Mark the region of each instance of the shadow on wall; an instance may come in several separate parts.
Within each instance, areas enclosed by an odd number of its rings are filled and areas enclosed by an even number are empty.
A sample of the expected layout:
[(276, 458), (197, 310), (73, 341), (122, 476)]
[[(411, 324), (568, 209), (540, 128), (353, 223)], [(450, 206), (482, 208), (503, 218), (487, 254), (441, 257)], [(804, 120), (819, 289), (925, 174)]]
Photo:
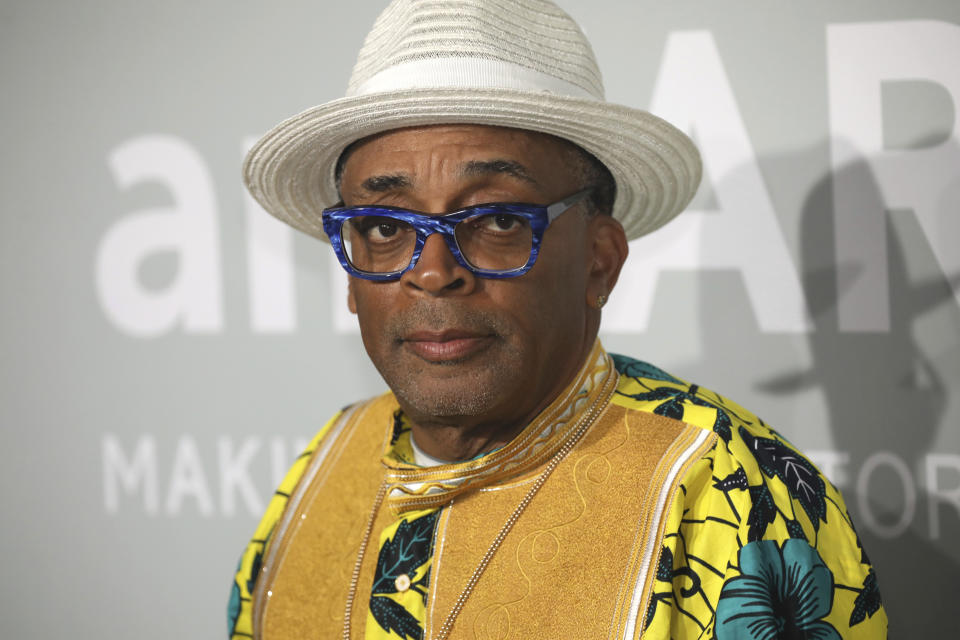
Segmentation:
[[(866, 162), (847, 165), (819, 180), (804, 201), (800, 224), (801, 268), (804, 289), (814, 325), (809, 337), (812, 369), (760, 384), (763, 391), (787, 394), (817, 386), (824, 394), (836, 449), (849, 454), (848, 469), (860, 469), (879, 452), (889, 452), (903, 463), (912, 483), (923, 477), (927, 455), (933, 452), (939, 430), (948, 428), (946, 415), (954, 389), (943, 382), (942, 363), (960, 356), (960, 316), (951, 287), (960, 287), (960, 274), (945, 274), (937, 267), (938, 276), (910, 277), (915, 265), (937, 265), (927, 238), (912, 212), (886, 212), (890, 328), (881, 332), (841, 332), (838, 302), (863, 274), (864, 265), (837, 262), (833, 186), (843, 180), (856, 185), (863, 202), (873, 202), (877, 206), (843, 215), (874, 216), (884, 211), (880, 190)], [(944, 551), (960, 539), (960, 521), (954, 507), (932, 500), (923, 486), (904, 496), (904, 482), (890, 465), (877, 465), (866, 491), (850, 478), (844, 490), (847, 504), (878, 575), (893, 634), (911, 637), (947, 637), (955, 633), (955, 617), (946, 609), (960, 594), (960, 556)], [(917, 319), (942, 305), (949, 305), (953, 334), (948, 353), (928, 354), (916, 339)], [(773, 165), (815, 161), (806, 154), (771, 159)], [(928, 524), (929, 508), (938, 510), (939, 532), (933, 533)], [(955, 214), (959, 208), (943, 206), (940, 215)], [(822, 148), (811, 150), (822, 160)], [(863, 526), (869, 517), (872, 527)]]

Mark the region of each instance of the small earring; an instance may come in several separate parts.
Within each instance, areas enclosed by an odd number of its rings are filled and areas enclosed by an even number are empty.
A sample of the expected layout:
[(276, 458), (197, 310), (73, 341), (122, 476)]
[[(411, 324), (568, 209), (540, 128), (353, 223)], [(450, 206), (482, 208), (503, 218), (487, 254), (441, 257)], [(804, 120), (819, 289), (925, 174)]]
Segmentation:
[(607, 300), (607, 296), (601, 294), (597, 296), (596, 302), (596, 306), (598, 309), (602, 309), (605, 304)]

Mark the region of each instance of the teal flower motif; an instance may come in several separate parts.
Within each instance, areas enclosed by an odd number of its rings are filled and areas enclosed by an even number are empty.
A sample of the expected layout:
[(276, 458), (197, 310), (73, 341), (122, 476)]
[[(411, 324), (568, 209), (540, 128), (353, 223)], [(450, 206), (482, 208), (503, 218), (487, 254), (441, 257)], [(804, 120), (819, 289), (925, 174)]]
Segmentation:
[(822, 620), (832, 609), (834, 587), (833, 576), (815, 549), (802, 539), (789, 539), (779, 548), (774, 540), (748, 542), (739, 552), (740, 575), (726, 582), (722, 589), (716, 613), (716, 640), (841, 640), (841, 636), (831, 624)]
[(232, 635), (235, 630), (241, 607), (241, 594), (239, 586), (234, 582), (232, 586), (227, 612), (228, 634)]

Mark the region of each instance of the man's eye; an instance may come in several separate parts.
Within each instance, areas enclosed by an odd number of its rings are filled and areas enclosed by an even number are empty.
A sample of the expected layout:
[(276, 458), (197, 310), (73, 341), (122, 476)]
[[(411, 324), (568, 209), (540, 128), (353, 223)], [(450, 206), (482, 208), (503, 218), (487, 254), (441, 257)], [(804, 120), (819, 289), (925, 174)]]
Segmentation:
[(381, 223), (376, 226), (376, 231), (381, 237), (386, 238), (393, 236), (397, 233), (397, 225), (394, 223)]
[(400, 230), (401, 223), (388, 218), (369, 216), (362, 217), (351, 219), (351, 225), (356, 233), (360, 236), (372, 242), (383, 241), (397, 235)]
[(518, 231), (526, 225), (526, 220), (518, 216), (507, 214), (490, 214), (492, 215), (481, 216), (475, 223), (479, 230), (500, 233), (514, 231)]

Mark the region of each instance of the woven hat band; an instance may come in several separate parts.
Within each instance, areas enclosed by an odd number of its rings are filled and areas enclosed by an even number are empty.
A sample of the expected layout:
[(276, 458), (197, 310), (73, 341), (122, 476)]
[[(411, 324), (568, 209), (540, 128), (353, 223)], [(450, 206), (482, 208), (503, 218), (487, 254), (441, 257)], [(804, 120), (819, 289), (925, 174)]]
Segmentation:
[(347, 96), (357, 96), (392, 91), (447, 88), (456, 89), (495, 89), (531, 91), (592, 99), (603, 99), (603, 95), (596, 95), (579, 86), (548, 74), (516, 64), (498, 60), (470, 57), (444, 57), (413, 60), (395, 65), (376, 74), (348, 92)]

